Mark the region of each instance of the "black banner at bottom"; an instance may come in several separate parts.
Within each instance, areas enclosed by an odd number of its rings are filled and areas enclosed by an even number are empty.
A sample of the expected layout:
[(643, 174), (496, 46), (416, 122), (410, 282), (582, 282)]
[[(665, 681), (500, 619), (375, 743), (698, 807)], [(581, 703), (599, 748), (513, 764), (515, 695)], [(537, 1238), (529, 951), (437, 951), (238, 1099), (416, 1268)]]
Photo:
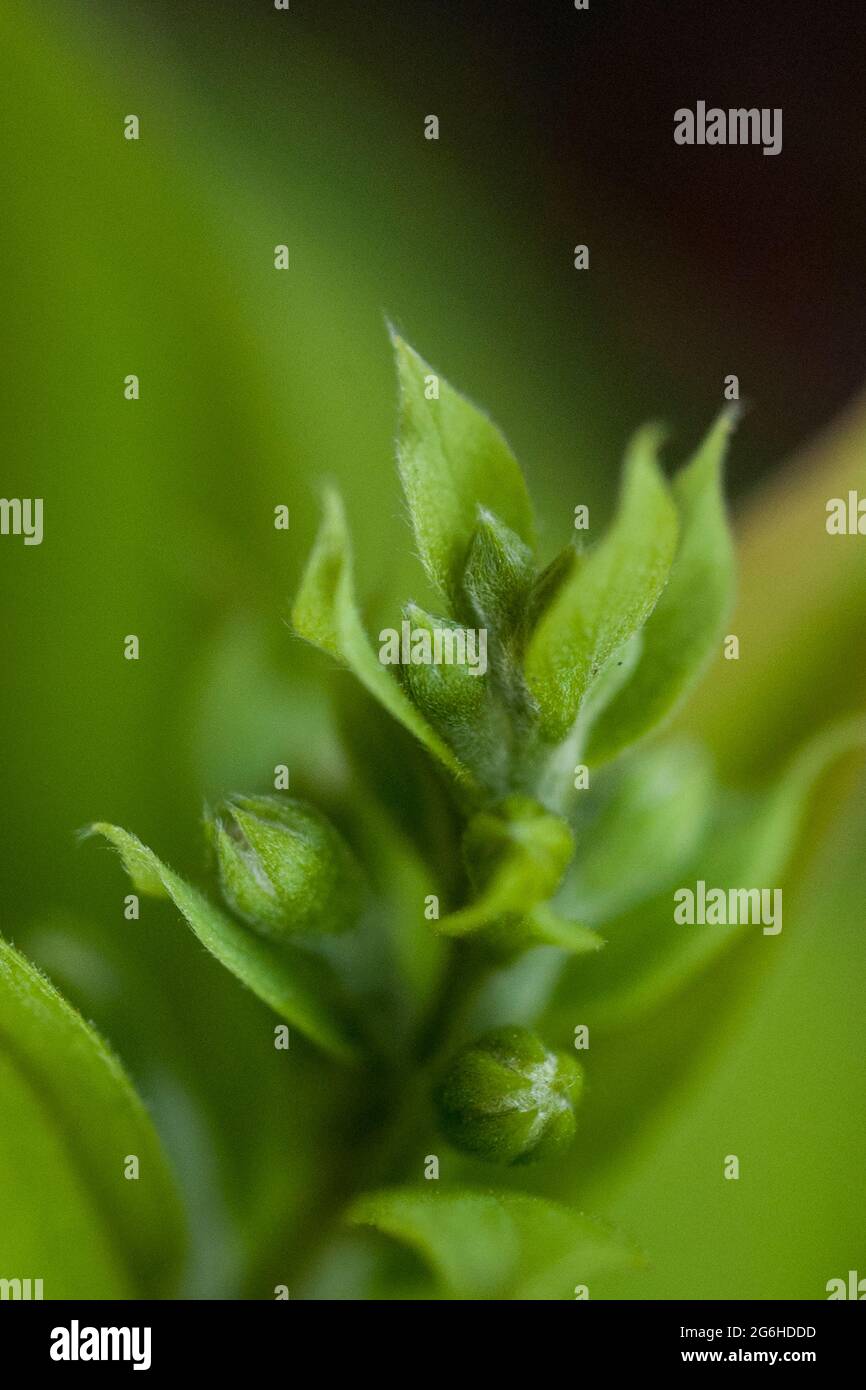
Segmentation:
[[(425, 1379), (438, 1362), (446, 1372), (454, 1366), (455, 1348), (443, 1330), (444, 1304), (409, 1304), (395, 1330), (393, 1306), (380, 1333), (374, 1304), (275, 1302), (59, 1302), (0, 1302), (0, 1338), (4, 1366), (61, 1376), (98, 1375), (101, 1370), (156, 1375), (184, 1371), (251, 1374), (280, 1368), (289, 1375), (310, 1375), (297, 1356), (308, 1348), (315, 1353), (317, 1374), (350, 1359), (353, 1369), (364, 1362), (372, 1366), (397, 1354), (407, 1371), (404, 1337), (410, 1331)], [(569, 1358), (575, 1365), (600, 1363), (607, 1370), (637, 1368), (648, 1371), (716, 1365), (810, 1366), (824, 1373), (858, 1364), (863, 1326), (858, 1311), (835, 1302), (582, 1302), (544, 1309), (474, 1303), (471, 1343), (488, 1364), (508, 1348), (537, 1346), (535, 1317), (541, 1317), (556, 1337), (568, 1337)], [(496, 1331), (499, 1317), (508, 1317), (504, 1336)], [(465, 1367), (469, 1347), (461, 1343), (460, 1362)]]

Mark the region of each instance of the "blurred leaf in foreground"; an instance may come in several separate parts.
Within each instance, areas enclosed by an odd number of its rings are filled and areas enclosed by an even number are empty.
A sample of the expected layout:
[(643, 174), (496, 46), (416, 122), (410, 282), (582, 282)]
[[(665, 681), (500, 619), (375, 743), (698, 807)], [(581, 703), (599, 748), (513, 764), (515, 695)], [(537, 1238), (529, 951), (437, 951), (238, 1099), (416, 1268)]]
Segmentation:
[[(176, 1288), (184, 1245), (182, 1213), (174, 1182), (146, 1111), (116, 1058), (92, 1029), (25, 958), (0, 937), (0, 1187), (3, 1193), (3, 1219), (0, 1223), (0, 1265), (6, 1278), (46, 1277), (44, 1298), (169, 1297)], [(130, 1158), (137, 1159), (138, 1178), (124, 1175)], [(33, 1203), (34, 1184), (39, 1192), (39, 1203)]]
[(432, 1268), (445, 1298), (472, 1299), (562, 1300), (575, 1298), (575, 1285), (586, 1284), (598, 1272), (619, 1267), (639, 1267), (642, 1259), (636, 1249), (601, 1223), (552, 1202), (522, 1193), (447, 1192), (430, 1194), (407, 1188), (371, 1194), (357, 1200), (348, 1214), (353, 1224), (369, 1225), (414, 1249)]

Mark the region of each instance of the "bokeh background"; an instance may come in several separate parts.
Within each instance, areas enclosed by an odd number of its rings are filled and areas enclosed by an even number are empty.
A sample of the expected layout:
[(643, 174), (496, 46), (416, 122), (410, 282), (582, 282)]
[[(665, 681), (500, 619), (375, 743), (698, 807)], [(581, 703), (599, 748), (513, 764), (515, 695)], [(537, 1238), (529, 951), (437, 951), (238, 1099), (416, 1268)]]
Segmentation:
[[(395, 400), (385, 317), (502, 425), (531, 482), (549, 554), (566, 540), (575, 503), (609, 515), (626, 437), (649, 416), (672, 425), (671, 461), (687, 455), (720, 405), (725, 374), (736, 372), (749, 407), (731, 453), (730, 484), (741, 554), (738, 664), (718, 663), (683, 721), (706, 738), (731, 782), (756, 782), (827, 718), (863, 705), (866, 540), (825, 535), (825, 499), (866, 485), (864, 167), (860, 156), (866, 16), (860, 4), (675, 3), (478, 3), (293, 0), (286, 14), (266, 0), (5, 1), (0, 30), (0, 109), (4, 134), (2, 495), (45, 497), (44, 545), (0, 539), (3, 614), (0, 905), (3, 931), (37, 960), (113, 1041), (151, 1106), (194, 1215), (189, 1294), (237, 1296), (254, 1288), (260, 1251), (305, 1218), (316, 1176), (316, 1145), (334, 1141), (313, 1102), (320, 1075), (301, 1047), (288, 1094), (257, 1005), (158, 907), (140, 924), (123, 921), (123, 882), (104, 851), (77, 843), (75, 830), (97, 817), (128, 826), (181, 869), (201, 870), (201, 801), (228, 788), (266, 786), (275, 762), (289, 763), (295, 788), (333, 793), (345, 770), (320, 689), (324, 665), (288, 634), (287, 605), (316, 526), (320, 480), (338, 479), (352, 520), (363, 594), (372, 623), (408, 593), (424, 600), (392, 464)], [(823, 1297), (826, 1281), (866, 1261), (860, 1187), (866, 1154), (863, 1110), (866, 791), (853, 766), (826, 782), (796, 863), (775, 969), (718, 1024), (712, 1049), (579, 1190), (581, 1203), (626, 1227), (652, 1256), (646, 1272), (600, 1279), (594, 1297)], [(784, 153), (674, 146), (673, 110), (696, 103), (784, 107)], [(65, 1292), (112, 1293), (111, 1274), (71, 1247), (57, 1273)], [(721, 1154), (740, 1153), (742, 1181), (720, 1182)], [(275, 504), (290, 505), (290, 532), (272, 529)], [(140, 636), (141, 660), (121, 659), (125, 634)], [(590, 245), (590, 271), (573, 270), (575, 243)], [(290, 246), (291, 270), (273, 270), (274, 244)], [(126, 374), (140, 375), (141, 400), (123, 400)], [(141, 140), (122, 139), (126, 114), (140, 116)], [(426, 114), (440, 116), (439, 142), (422, 138)]]

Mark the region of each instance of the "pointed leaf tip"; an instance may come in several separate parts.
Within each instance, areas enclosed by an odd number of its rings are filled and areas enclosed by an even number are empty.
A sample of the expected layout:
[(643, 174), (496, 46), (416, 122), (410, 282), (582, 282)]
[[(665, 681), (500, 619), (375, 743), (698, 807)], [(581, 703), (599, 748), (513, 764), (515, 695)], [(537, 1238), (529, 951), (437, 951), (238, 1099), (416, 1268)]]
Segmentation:
[(469, 545), (476, 527), (479, 506), (490, 510), (527, 545), (534, 545), (534, 523), (531, 503), (522, 473), (502, 434), (488, 417), (459, 393), (398, 335), (392, 333), (400, 392), (397, 452), (399, 470), (422, 563), (433, 582), (454, 608), (459, 604), (461, 579)]
[(722, 471), (728, 440), (739, 415), (737, 407), (727, 407), (719, 415), (691, 461), (675, 476), (672, 491), (679, 519), (679, 541), (667, 584), (644, 629), (641, 655), (633, 673), (600, 716), (590, 735), (587, 757), (598, 765), (647, 733), (672, 714), (700, 676), (724, 630), (733, 599), (734, 577), (734, 552), (724, 499)]
[(550, 742), (564, 738), (575, 721), (590, 687), (614, 653), (643, 626), (663, 592), (673, 558), (678, 530), (677, 511), (656, 456), (665, 431), (655, 424), (638, 431), (627, 454), (619, 507), (611, 528), (595, 547), (584, 554), (568, 557), (551, 598), (543, 609), (527, 648), (526, 678), (541, 711), (542, 727)]

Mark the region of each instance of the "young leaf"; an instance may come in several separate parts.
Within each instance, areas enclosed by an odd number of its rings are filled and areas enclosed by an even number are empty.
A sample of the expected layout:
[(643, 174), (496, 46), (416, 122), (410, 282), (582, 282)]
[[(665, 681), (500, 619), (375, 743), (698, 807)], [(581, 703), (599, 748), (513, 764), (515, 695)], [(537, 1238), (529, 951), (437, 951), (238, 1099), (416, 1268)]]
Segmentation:
[(546, 1199), (517, 1192), (485, 1193), (470, 1191), (428, 1193), (412, 1188), (398, 1188), (365, 1195), (354, 1203), (346, 1217), (352, 1224), (369, 1226), (413, 1249), (429, 1266), (444, 1297), (453, 1299), (562, 1300), (574, 1297), (574, 1286), (608, 1270), (640, 1266), (642, 1258), (630, 1242), (595, 1220)]
[[(490, 510), (529, 547), (535, 538), (532, 507), (521, 471), (504, 439), (490, 419), (458, 393), (397, 335), (392, 333), (400, 388), (400, 400), (397, 450), (399, 470), (421, 559), (429, 576), (456, 612), (460, 601), (460, 585), (469, 546), (476, 527), (479, 507)], [(438, 381), (438, 399), (427, 399), (427, 384), (432, 379)]]
[(292, 625), (299, 636), (342, 661), (381, 704), (408, 729), (460, 779), (466, 780), (468, 775), (452, 751), (427, 723), (373, 651), (363, 627), (355, 602), (351, 548), (342, 501), (335, 491), (328, 489), (324, 497), (324, 519), (292, 609)]
[(582, 555), (573, 552), (564, 575), (559, 581), (530, 638), (525, 667), (527, 682), (540, 707), (543, 734), (553, 742), (567, 735), (596, 676), (612, 654), (646, 622), (665, 585), (676, 545), (677, 517), (669, 490), (655, 460), (660, 437), (658, 429), (646, 428), (639, 433), (629, 449), (619, 510), (612, 527), (596, 548)]
[[(0, 1180), (4, 1213), (0, 1228), (0, 1268), (5, 1276), (36, 1277), (47, 1270), (44, 1297), (171, 1297), (183, 1249), (183, 1219), (174, 1182), (150, 1119), (116, 1057), (38, 970), (0, 937), (0, 1109), (4, 1121), (0, 1135)], [(131, 1154), (138, 1158), (138, 1180), (125, 1180), (123, 1167)], [(72, 1241), (84, 1243), (89, 1256), (83, 1267)]]
[(96, 823), (86, 833), (103, 835), (117, 850), (134, 886), (142, 893), (170, 897), (202, 944), (233, 974), (284, 1019), (333, 1057), (346, 1062), (354, 1057), (355, 1047), (336, 1000), (336, 989), (331, 970), (323, 960), (309, 952), (284, 944), (277, 946), (220, 911), (206, 897), (160, 861), (156, 855), (129, 832), (107, 823)]
[(680, 520), (679, 544), (666, 587), (645, 626), (641, 654), (635, 672), (602, 713), (589, 738), (587, 759), (593, 766), (615, 755), (671, 714), (696, 680), (723, 632), (732, 599), (734, 562), (732, 541), (725, 511), (721, 468), (735, 417), (729, 410), (721, 414), (692, 461), (675, 477), (672, 489)]

